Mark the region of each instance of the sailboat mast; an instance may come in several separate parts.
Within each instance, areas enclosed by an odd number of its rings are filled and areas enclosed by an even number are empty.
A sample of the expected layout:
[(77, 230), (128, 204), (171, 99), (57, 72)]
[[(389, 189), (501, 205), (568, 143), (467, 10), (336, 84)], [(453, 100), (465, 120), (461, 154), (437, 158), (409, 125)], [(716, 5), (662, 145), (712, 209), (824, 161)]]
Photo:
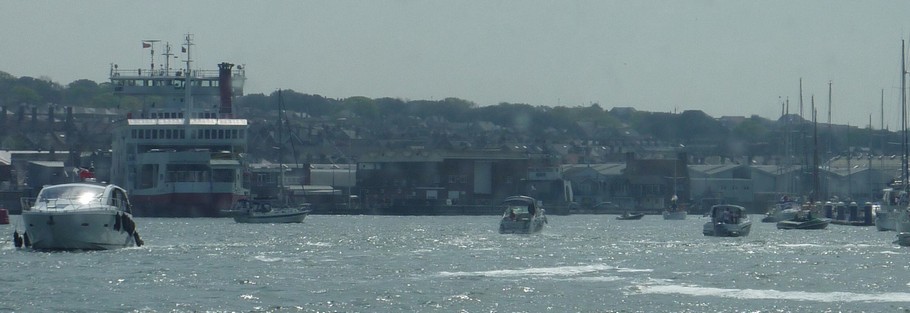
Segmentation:
[(869, 189), (870, 193), (869, 195), (869, 199), (874, 199), (874, 194), (875, 186), (873, 182), (872, 172), (872, 158), (873, 152), (872, 143), (874, 140), (874, 133), (872, 114), (869, 114), (869, 134), (868, 147), (869, 155), (867, 159), (868, 161), (867, 168), (870, 169), (867, 173), (867, 180), (869, 183)]
[(828, 123), (827, 127), (828, 131), (828, 141), (827, 145), (826, 158), (830, 158), (833, 153), (833, 142), (832, 119), (831, 120), (832, 112), (832, 81), (829, 80), (828, 101), (827, 123)]
[(814, 99), (814, 95), (812, 95), (811, 99), (813, 130), (813, 176), (812, 183), (813, 181), (812, 199), (813, 203), (819, 199), (819, 172), (818, 163), (819, 159), (818, 152), (817, 120), (817, 110), (815, 106)]
[(277, 136), (278, 140), (278, 154), (279, 176), (279, 189), (278, 193), (280, 198), (286, 206), (288, 204), (288, 200), (285, 194), (284, 180), (285, 178), (285, 171), (282, 158), (283, 154), (283, 138), (282, 136), (284, 119), (283, 115), (283, 103), (282, 92), (280, 88), (278, 91), (278, 132)]
[[(801, 170), (804, 174), (806, 171), (806, 166), (809, 166), (809, 155), (805, 148), (808, 145), (806, 135), (807, 132), (805, 123), (804, 114), (804, 103), (802, 83), (802, 77), (799, 80), (799, 107), (800, 123), (799, 136), (800, 142), (797, 146), (799, 150), (795, 152), (800, 155), (801, 159)], [(800, 185), (800, 192), (802, 193), (806, 192), (804, 183)]]
[[(884, 88), (881, 91), (881, 103), (880, 105), (881, 115), (880, 134), (881, 132), (880, 145), (881, 153), (882, 157), (880, 159), (880, 167), (884, 169), (884, 164), (885, 144), (885, 140), (887, 136), (887, 132), (885, 131), (884, 120)], [(879, 181), (882, 179), (879, 177)]]
[(803, 118), (804, 117), (803, 112), (803, 103), (802, 84), (802, 78), (800, 78), (799, 81), (799, 112), (800, 118)]
[(901, 91), (900, 95), (901, 99), (901, 108), (902, 112), (901, 119), (902, 147), (902, 157), (901, 182), (905, 191), (908, 189), (907, 179), (910, 175), (908, 172), (908, 150), (907, 117), (906, 94), (905, 96), (906, 88), (906, 75), (907, 73), (905, 65), (905, 44), (903, 39), (902, 41), (901, 56)]

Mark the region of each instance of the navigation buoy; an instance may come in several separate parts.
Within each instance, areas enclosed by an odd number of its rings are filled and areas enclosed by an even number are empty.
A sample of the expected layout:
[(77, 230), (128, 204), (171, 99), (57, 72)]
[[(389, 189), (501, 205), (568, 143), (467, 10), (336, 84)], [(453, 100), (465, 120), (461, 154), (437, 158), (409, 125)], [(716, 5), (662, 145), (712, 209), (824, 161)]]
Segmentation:
[(19, 235), (18, 231), (14, 231), (14, 235), (13, 233), (14, 239), (14, 246), (17, 248), (21, 248), (23, 245), (23, 240), (21, 236)]

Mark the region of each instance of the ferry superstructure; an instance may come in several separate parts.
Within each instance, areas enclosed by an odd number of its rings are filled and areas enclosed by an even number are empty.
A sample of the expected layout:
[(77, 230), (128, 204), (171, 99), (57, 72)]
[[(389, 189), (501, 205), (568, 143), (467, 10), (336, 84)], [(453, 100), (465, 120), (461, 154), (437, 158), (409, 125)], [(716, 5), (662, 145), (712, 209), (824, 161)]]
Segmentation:
[[(150, 69), (124, 69), (112, 64), (110, 78), (115, 95), (130, 96), (140, 100), (143, 108), (140, 113), (129, 115), (117, 126), (112, 144), (113, 154), (111, 176), (112, 182), (125, 188), (129, 192), (136, 216), (183, 217), (218, 217), (223, 210), (229, 210), (235, 201), (248, 196), (249, 190), (243, 179), (245, 164), (243, 158), (247, 149), (248, 120), (234, 116), (232, 104), (234, 96), (242, 96), (245, 73), (244, 67), (226, 63), (218, 63), (218, 70), (198, 70), (191, 67), (190, 50), (193, 46), (190, 34), (181, 48), (184, 54), (186, 67), (182, 69), (170, 69), (167, 62), (155, 69), (153, 41), (143, 41), (143, 47), (152, 49), (152, 64)], [(166, 60), (173, 56), (168, 45), (164, 54)]]

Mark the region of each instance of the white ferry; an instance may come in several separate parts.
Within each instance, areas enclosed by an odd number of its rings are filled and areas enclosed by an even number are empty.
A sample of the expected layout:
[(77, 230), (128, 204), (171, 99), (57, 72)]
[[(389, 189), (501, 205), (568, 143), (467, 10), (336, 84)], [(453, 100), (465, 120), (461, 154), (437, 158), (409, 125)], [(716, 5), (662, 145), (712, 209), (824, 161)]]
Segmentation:
[[(184, 69), (171, 69), (168, 61), (156, 68), (154, 46), (157, 41), (143, 41), (143, 48), (151, 48), (151, 69), (124, 69), (115, 64), (110, 69), (110, 79), (115, 95), (124, 96), (123, 102), (139, 99), (143, 108), (140, 113), (128, 115), (117, 127), (112, 145), (113, 153), (111, 181), (127, 190), (136, 216), (187, 217), (215, 217), (225, 210), (229, 210), (235, 201), (248, 196), (250, 190), (244, 183), (244, 155), (247, 149), (248, 120), (234, 117), (233, 98), (242, 95), (246, 72), (242, 66), (225, 63), (218, 64), (218, 70), (200, 70), (192, 68), (190, 54), (193, 45), (191, 35), (187, 35), (181, 49), (185, 64)], [(170, 45), (166, 45), (164, 59), (168, 60), (174, 56), (170, 51)]]

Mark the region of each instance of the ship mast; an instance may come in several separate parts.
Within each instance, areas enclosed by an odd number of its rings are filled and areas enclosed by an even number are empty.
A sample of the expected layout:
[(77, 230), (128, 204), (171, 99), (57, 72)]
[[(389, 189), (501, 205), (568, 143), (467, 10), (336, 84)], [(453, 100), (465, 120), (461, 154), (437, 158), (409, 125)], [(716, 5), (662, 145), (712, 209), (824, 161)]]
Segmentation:
[(154, 63), (155, 65), (154, 57), (155, 59), (155, 49), (154, 44), (158, 42), (160, 42), (160, 40), (143, 40), (142, 43), (147, 43), (149, 48), (150, 48), (150, 68), (149, 75), (154, 75), (155, 68)]
[(184, 48), (186, 53), (186, 57), (185, 61), (186, 65), (185, 73), (185, 85), (184, 87), (185, 91), (185, 95), (186, 111), (184, 121), (185, 125), (189, 125), (190, 120), (193, 114), (193, 99), (191, 93), (191, 85), (192, 87), (191, 78), (191, 63), (192, 61), (191, 56), (192, 36), (191, 34), (186, 34)]
[(165, 65), (164, 70), (165, 75), (169, 75), (170, 73), (169, 61), (171, 56), (173, 56), (173, 53), (171, 53), (171, 47), (169, 43), (169, 41), (166, 45), (165, 49), (165, 53), (161, 54), (165, 57)]

